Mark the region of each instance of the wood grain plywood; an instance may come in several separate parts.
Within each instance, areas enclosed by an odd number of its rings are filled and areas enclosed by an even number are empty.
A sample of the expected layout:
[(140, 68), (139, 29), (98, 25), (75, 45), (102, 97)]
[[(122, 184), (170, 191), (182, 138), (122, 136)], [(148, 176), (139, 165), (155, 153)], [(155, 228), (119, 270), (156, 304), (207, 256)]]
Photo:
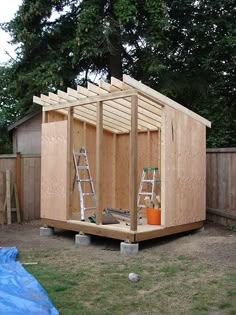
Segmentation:
[(113, 194), (113, 178), (114, 174), (113, 167), (113, 154), (114, 150), (113, 141), (113, 134), (105, 131), (103, 133), (103, 184), (102, 188), (103, 202), (102, 206), (103, 208), (110, 207), (112, 206)]
[(42, 150), (41, 173), (41, 217), (56, 220), (66, 220), (66, 195), (67, 173), (66, 166), (67, 168), (67, 121), (60, 121), (42, 124)]
[(165, 198), (164, 202), (165, 216), (165, 226), (172, 226), (205, 220), (206, 198), (206, 164), (205, 131), (205, 126), (188, 116), (173, 109), (165, 107), (164, 111), (165, 117)]
[[(129, 205), (128, 195), (129, 189), (129, 143), (130, 139), (128, 134), (121, 135), (117, 135), (117, 143), (116, 150), (117, 148), (116, 171), (116, 195), (116, 208), (128, 209)], [(159, 168), (158, 173), (158, 177), (160, 177), (160, 131), (150, 131), (150, 134), (147, 132), (138, 133), (138, 170), (137, 187), (139, 187), (142, 171), (143, 167), (151, 166)], [(159, 192), (159, 190), (156, 191)]]

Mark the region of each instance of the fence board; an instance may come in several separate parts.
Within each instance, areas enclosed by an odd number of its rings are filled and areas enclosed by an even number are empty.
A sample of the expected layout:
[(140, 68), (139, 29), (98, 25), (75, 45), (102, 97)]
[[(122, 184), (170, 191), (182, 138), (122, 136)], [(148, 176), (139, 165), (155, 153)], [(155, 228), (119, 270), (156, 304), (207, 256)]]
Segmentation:
[(222, 210), (236, 214), (236, 148), (227, 148), (225, 149), (213, 149), (207, 150), (207, 208), (212, 209), (218, 210)]
[[(213, 209), (223, 211), (236, 215), (236, 148), (227, 148), (225, 149), (211, 149), (207, 150), (207, 186), (206, 184), (207, 190), (206, 200), (208, 209)], [(41, 180), (40, 176), (41, 172), (41, 159), (39, 155), (21, 155), (21, 183), (22, 187), (21, 198), (22, 202), (21, 209), (23, 220), (31, 220), (40, 218), (40, 184)], [(12, 174), (12, 181), (16, 182), (16, 155), (0, 155), (0, 171), (3, 184), (1, 188), (0, 199), (0, 205), (3, 204), (5, 196), (5, 173), (8, 168)]]
[[(22, 155), (21, 158), (21, 209), (22, 219), (25, 221), (32, 220), (40, 218), (40, 179), (41, 169), (41, 159), (40, 155)], [(16, 181), (16, 155), (0, 155), (0, 172), (3, 172), (5, 179), (5, 173), (8, 168), (11, 171), (12, 177), (12, 182), (15, 183)], [(5, 184), (0, 195), (0, 205), (1, 205), (5, 196)]]

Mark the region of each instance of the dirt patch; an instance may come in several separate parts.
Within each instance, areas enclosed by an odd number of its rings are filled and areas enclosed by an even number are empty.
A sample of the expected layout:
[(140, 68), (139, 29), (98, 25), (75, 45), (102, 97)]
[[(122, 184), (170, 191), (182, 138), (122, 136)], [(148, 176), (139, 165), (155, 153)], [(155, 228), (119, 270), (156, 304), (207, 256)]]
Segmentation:
[[(0, 246), (16, 246), (20, 253), (19, 258), (20, 262), (38, 262), (34, 265), (26, 265), (27, 270), (36, 277), (46, 290), (61, 315), (95, 314), (102, 315), (111, 315), (167, 314), (182, 315), (188, 314), (197, 315), (222, 314), (220, 315), (236, 314), (236, 275), (235, 271), (236, 263), (236, 233), (229, 231), (223, 227), (211, 224), (206, 224), (205, 229), (198, 232), (192, 232), (141, 242), (138, 255), (130, 256), (120, 256), (120, 241), (99, 237), (93, 237), (91, 246), (77, 248), (74, 241), (76, 233), (68, 231), (57, 231), (52, 237), (40, 237), (39, 232), (40, 222), (36, 221), (20, 225), (15, 224), (0, 227)], [(140, 275), (141, 279), (138, 283), (131, 283), (128, 279), (129, 272), (134, 272)]]
[[(235, 268), (236, 264), (236, 233), (230, 231), (225, 228), (218, 225), (210, 224), (206, 223), (204, 229), (197, 232), (186, 233), (147, 241), (140, 244), (141, 249), (138, 255), (144, 258), (151, 256), (156, 261), (162, 259), (159, 257), (168, 255), (172, 257), (185, 256), (196, 257), (203, 262), (211, 264), (215, 268), (224, 270), (230, 268)], [(92, 241), (92, 245), (89, 247), (76, 248), (74, 242), (75, 232), (56, 230), (54, 235), (50, 237), (40, 237), (39, 233), (40, 221), (33, 221), (28, 223), (7, 225), (1, 226), (0, 231), (0, 246), (15, 246), (20, 250), (33, 250), (35, 249), (44, 251), (48, 249), (58, 251), (62, 250), (65, 251), (65, 257), (70, 256), (71, 264), (77, 259), (76, 251), (80, 251), (80, 260), (89, 261), (97, 260), (98, 262), (121, 261), (123, 259), (119, 252), (120, 241), (93, 236)]]

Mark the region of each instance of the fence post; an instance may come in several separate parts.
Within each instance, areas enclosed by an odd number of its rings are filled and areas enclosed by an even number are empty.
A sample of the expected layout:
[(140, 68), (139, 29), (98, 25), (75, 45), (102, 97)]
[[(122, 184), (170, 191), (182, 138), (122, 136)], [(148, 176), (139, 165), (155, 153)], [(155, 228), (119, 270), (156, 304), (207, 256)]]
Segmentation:
[(18, 194), (19, 202), (20, 210), (22, 205), (21, 194), (21, 153), (19, 152), (17, 152), (16, 159), (16, 183)]

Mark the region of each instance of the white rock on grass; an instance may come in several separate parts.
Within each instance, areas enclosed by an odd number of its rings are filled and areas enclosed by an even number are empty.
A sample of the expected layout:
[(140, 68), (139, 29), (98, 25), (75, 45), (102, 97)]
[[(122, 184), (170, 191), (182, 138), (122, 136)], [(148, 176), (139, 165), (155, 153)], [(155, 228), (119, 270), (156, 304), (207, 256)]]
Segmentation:
[(129, 273), (128, 278), (131, 282), (138, 282), (140, 280), (140, 276), (134, 273)]

